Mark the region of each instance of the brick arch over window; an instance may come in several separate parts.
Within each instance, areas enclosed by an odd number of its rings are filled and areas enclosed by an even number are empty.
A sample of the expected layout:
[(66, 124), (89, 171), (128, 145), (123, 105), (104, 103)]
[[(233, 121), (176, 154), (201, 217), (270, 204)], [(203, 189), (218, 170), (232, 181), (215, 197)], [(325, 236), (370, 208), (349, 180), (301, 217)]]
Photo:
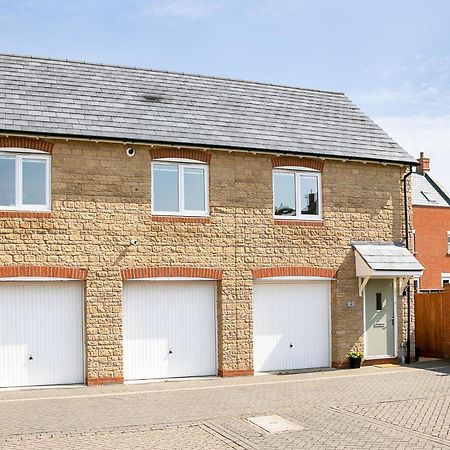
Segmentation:
[(25, 137), (17, 137), (12, 136), (8, 137), (0, 137), (0, 148), (17, 148), (32, 149), (42, 151), (51, 154), (53, 150), (54, 144), (50, 142), (38, 139), (34, 139)]
[(211, 153), (204, 151), (197, 150), (185, 148), (151, 148), (150, 151), (151, 159), (168, 158), (179, 158), (190, 159), (207, 163), (209, 163), (211, 158)]
[(175, 278), (179, 277), (186, 278), (206, 278), (218, 280), (222, 279), (223, 272), (221, 269), (207, 268), (177, 267), (146, 267), (144, 268), (139, 268), (121, 269), (121, 276), (123, 281), (128, 280), (144, 278)]
[(88, 271), (86, 269), (69, 267), (47, 266), (0, 266), (0, 278), (40, 277), (44, 278), (64, 278), (78, 280), (86, 280)]
[(337, 274), (337, 270), (329, 268), (305, 267), (293, 266), (288, 267), (277, 267), (261, 268), (253, 269), (252, 272), (253, 279), (257, 279), (275, 277), (281, 277), (298, 276), (311, 277), (332, 278), (336, 278)]
[(277, 157), (272, 158), (272, 167), (290, 166), (294, 166), (307, 168), (314, 169), (319, 171), (323, 171), (323, 162), (322, 160), (307, 158), (301, 158), (290, 156), (283, 156)]

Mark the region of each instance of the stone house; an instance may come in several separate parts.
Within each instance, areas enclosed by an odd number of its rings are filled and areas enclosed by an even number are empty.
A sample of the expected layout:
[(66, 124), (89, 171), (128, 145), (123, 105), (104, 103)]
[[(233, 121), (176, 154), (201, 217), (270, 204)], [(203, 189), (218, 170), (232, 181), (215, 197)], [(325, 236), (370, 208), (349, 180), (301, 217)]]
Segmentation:
[(402, 243), (411, 229), (409, 170), (417, 162), (353, 104), (344, 94), (210, 77), (86, 63), (3, 55), (0, 59), (0, 386), (119, 383), (128, 380), (208, 375), (233, 376), (263, 372), (346, 365), (349, 350), (364, 350), (367, 362), (397, 359), (405, 344), (413, 342), (414, 332), (404, 289), (409, 279), (423, 270)]
[(412, 197), (415, 250), (416, 256), (424, 267), (423, 277), (415, 279), (416, 287), (421, 290), (441, 290), (445, 284), (450, 284), (450, 196), (445, 189), (430, 173), (430, 160), (421, 153), (416, 171), (412, 176)]

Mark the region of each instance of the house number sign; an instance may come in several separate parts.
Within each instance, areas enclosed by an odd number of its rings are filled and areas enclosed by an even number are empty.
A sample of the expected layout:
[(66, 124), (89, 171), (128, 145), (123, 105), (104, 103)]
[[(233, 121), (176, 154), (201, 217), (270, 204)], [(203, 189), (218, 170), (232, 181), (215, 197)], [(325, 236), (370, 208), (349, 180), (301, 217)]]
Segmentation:
[(354, 300), (348, 300), (347, 303), (347, 307), (351, 308), (355, 308), (356, 306), (356, 301)]

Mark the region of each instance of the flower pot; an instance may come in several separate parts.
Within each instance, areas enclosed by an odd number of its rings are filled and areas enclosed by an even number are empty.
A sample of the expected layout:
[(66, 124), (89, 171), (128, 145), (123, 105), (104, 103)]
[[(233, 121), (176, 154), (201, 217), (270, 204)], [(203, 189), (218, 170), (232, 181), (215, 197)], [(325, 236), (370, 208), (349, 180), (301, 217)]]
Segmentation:
[(354, 358), (350, 357), (349, 360), (350, 364), (350, 368), (360, 368), (361, 364), (362, 358)]

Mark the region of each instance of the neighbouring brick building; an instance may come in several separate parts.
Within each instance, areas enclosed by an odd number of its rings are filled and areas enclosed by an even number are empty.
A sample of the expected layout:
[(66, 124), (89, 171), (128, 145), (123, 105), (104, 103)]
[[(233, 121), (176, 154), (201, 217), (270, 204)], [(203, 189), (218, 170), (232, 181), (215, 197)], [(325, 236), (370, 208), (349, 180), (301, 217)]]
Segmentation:
[(407, 339), (407, 312), (403, 289), (410, 277), (421, 273), (421, 267), (400, 243), (405, 240), (403, 178), (415, 161), (342, 94), (207, 77), (101, 65), (10, 56), (0, 56), (0, 342), (0, 386), (75, 383), (95, 384), (140, 379), (219, 374), (223, 376), (244, 375), (265, 371), (346, 365), (346, 353), (352, 349), (364, 350), (368, 361), (398, 357)]
[(417, 257), (424, 267), (423, 275), (418, 282), (419, 290), (439, 290), (446, 284), (450, 284), (450, 196), (442, 185), (430, 175), (430, 159), (421, 154), (419, 160), (420, 164), (412, 176), (412, 188), (413, 218), (415, 234), (415, 249)]

